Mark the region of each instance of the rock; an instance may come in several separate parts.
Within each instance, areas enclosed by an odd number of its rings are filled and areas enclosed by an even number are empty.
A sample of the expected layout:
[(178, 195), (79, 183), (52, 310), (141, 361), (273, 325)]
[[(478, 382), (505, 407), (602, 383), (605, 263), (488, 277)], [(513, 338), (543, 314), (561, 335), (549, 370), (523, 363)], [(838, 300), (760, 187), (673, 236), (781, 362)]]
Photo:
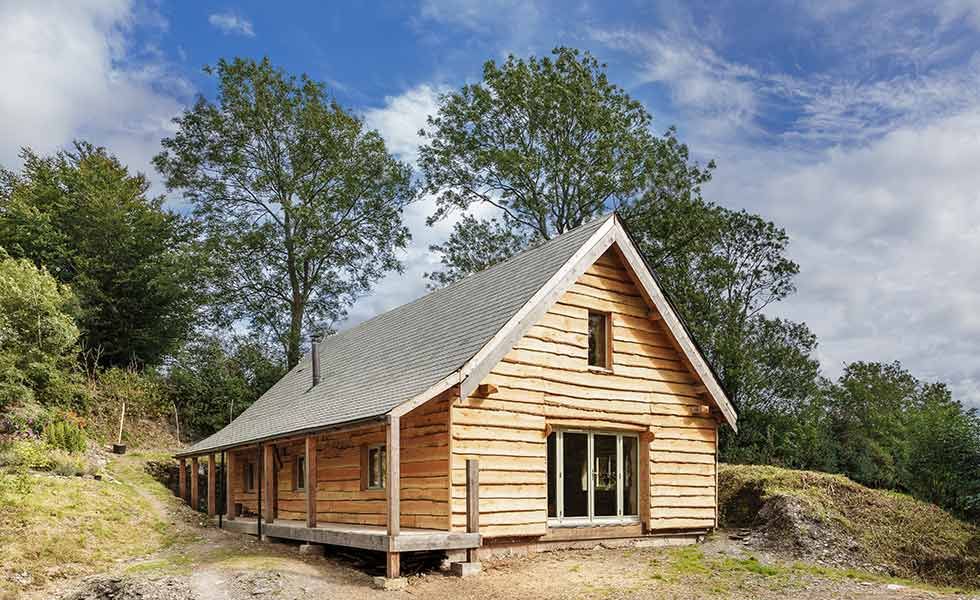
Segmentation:
[(377, 589), (388, 591), (394, 591), (406, 589), (408, 583), (406, 578), (389, 578), (381, 576), (373, 577), (372, 584)]
[(303, 555), (324, 556), (324, 549), (323, 545), (317, 544), (301, 544), (299, 547), (299, 553)]
[(898, 591), (902, 590), (906, 588), (906, 586), (898, 584), (891, 583), (884, 586), (886, 590), (891, 591)]
[(476, 575), (480, 573), (482, 569), (480, 562), (455, 562), (451, 564), (451, 572), (454, 576), (461, 577), (468, 577)]

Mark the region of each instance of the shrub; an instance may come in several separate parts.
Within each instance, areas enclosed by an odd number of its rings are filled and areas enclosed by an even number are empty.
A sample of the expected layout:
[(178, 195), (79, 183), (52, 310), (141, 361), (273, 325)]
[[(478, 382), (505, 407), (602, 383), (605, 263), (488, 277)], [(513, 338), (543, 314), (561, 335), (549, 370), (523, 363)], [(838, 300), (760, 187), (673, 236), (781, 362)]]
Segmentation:
[(44, 439), (51, 446), (69, 452), (81, 452), (85, 450), (87, 441), (84, 431), (76, 424), (70, 421), (63, 420), (51, 423), (44, 428)]
[(50, 470), (55, 474), (68, 477), (79, 476), (90, 474), (93, 470), (87, 462), (80, 457), (71, 454), (60, 450), (55, 450), (50, 453)]
[(50, 467), (50, 461), (49, 450), (45, 443), (35, 440), (14, 441), (0, 447), (0, 466), (10, 467), (16, 469), (34, 469), (43, 470)]

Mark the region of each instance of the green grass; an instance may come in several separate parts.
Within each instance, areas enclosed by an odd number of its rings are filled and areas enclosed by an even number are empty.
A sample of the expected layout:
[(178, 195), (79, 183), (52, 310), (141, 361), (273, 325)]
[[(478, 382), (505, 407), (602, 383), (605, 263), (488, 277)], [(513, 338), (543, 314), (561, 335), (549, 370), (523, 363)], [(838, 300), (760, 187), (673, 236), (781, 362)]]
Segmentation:
[(773, 540), (796, 545), (795, 549), (805, 552), (813, 540), (797, 525), (802, 519), (818, 528), (827, 539), (838, 544), (842, 553), (852, 557), (856, 563), (868, 563), (882, 566), (896, 577), (920, 580), (943, 586), (980, 587), (980, 528), (959, 520), (935, 505), (917, 500), (905, 494), (868, 488), (839, 475), (762, 466), (724, 465), (719, 472), (719, 505), (723, 526), (752, 526), (761, 506), (767, 503), (779, 516), (788, 517), (793, 510), (800, 513), (794, 517), (772, 520), (766, 525)]
[[(173, 502), (170, 494), (143, 471), (139, 459), (129, 457), (110, 463), (106, 470), (108, 477), (100, 481), (88, 478), (56, 477), (32, 472), (0, 473), (0, 487), (3, 491), (0, 509), (0, 572), (30, 573), (33, 587), (39, 587), (56, 578), (79, 576), (103, 569), (117, 561), (148, 554), (181, 540), (169, 522), (163, 520), (144, 493), (148, 492), (166, 502)], [(16, 594), (15, 584), (4, 577), (0, 579), (0, 598)], [(2, 483), (17, 480), (18, 486)]]

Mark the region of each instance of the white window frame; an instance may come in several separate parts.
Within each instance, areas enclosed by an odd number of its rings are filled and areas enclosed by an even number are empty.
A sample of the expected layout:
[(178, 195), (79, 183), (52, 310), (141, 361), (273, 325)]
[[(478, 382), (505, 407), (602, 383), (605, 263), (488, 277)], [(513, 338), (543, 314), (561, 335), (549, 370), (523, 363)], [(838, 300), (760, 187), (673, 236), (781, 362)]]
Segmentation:
[[(640, 523), (640, 515), (623, 515), (625, 506), (624, 471), (624, 438), (634, 438), (637, 455), (637, 480), (634, 486), (638, 495), (642, 492), (639, 485), (639, 435), (617, 431), (563, 428), (552, 430), (555, 435), (555, 457), (556, 479), (555, 491), (557, 517), (547, 517), (548, 527), (575, 527)], [(587, 434), (588, 495), (587, 500), (588, 516), (564, 517), (564, 433)], [(617, 448), (617, 514), (613, 516), (595, 516), (595, 470), (594, 439), (596, 435), (615, 436)], [(638, 510), (640, 505), (638, 496), (636, 504)]]

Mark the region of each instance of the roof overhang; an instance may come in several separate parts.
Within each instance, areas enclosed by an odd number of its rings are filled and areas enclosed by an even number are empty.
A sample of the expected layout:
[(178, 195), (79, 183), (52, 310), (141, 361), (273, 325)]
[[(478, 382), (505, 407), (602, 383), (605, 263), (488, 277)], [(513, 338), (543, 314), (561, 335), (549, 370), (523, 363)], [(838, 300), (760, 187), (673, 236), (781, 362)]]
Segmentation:
[(674, 340), (678, 351), (703, 384), (707, 394), (718, 408), (727, 423), (737, 432), (737, 414), (709, 365), (689, 334), (682, 320), (659, 286), (655, 277), (617, 216), (614, 216), (605, 222), (489, 341), (485, 346), (459, 369), (422, 394), (392, 410), (390, 414), (404, 414), (453, 386), (459, 384), (461, 397), (468, 397), (496, 365), (526, 333), (558, 300), (599, 257), (613, 246), (617, 250), (635, 283), (648, 303), (657, 309)]

